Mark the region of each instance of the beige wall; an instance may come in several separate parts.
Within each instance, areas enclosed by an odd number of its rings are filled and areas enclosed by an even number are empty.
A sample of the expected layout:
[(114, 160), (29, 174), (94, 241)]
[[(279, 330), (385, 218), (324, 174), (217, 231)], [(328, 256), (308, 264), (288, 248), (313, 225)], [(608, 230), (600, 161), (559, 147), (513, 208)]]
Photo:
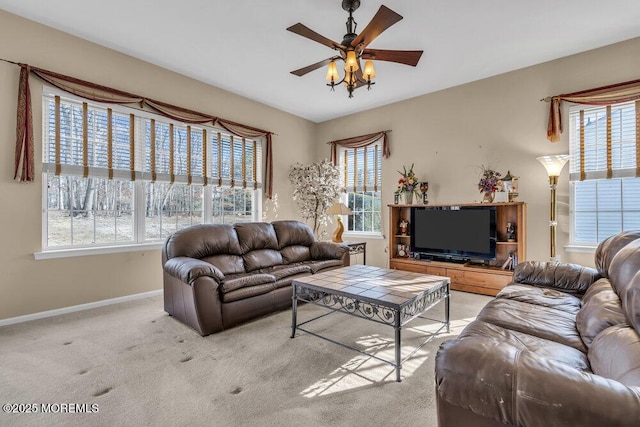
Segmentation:
[[(521, 178), (520, 199), (528, 202), (528, 259), (545, 259), (548, 255), (548, 186), (544, 169), (535, 159), (538, 155), (568, 152), (567, 134), (559, 144), (550, 144), (545, 139), (547, 104), (539, 102), (541, 97), (637, 78), (640, 67), (640, 39), (630, 41), (520, 70), (317, 125), (291, 115), (10, 14), (0, 10), (0, 57), (27, 63), (169, 102), (275, 132), (274, 202), (266, 202), (263, 208), (266, 220), (298, 217), (287, 179), (289, 166), (297, 160), (305, 163), (329, 156), (326, 141), (391, 128), (391, 157), (383, 163), (383, 204), (391, 203), (399, 169), (414, 162), (419, 177), (430, 182), (430, 200), (434, 203), (453, 203), (479, 200), (477, 165), (490, 163), (501, 171), (510, 170)], [(37, 167), (35, 184), (20, 184), (12, 180), (18, 67), (0, 61), (0, 159), (0, 179), (2, 239), (0, 245), (0, 319), (160, 289), (162, 285), (159, 250), (35, 261), (32, 254), (41, 249), (41, 200), (42, 196), (41, 163), (41, 124), (40, 83), (32, 78), (33, 109)], [(559, 185), (559, 252), (564, 261), (592, 264), (592, 254), (563, 253), (562, 246), (568, 239), (568, 185), (566, 170)], [(369, 240), (367, 263), (387, 266), (386, 240)], [(384, 75), (379, 77), (374, 91), (385, 90)], [(386, 235), (387, 217), (385, 209), (383, 217)], [(364, 91), (355, 96), (368, 96)]]
[[(478, 165), (490, 164), (502, 172), (509, 170), (520, 178), (520, 200), (527, 202), (527, 259), (547, 260), (549, 255), (549, 229), (548, 224), (549, 190), (546, 172), (535, 158), (541, 155), (568, 153), (568, 133), (564, 134), (561, 142), (552, 144), (546, 140), (547, 112), (548, 104), (538, 101), (545, 97), (638, 78), (640, 66), (640, 38), (534, 66), (323, 123), (317, 127), (317, 157), (329, 157), (328, 141), (390, 128), (390, 158), (383, 161), (383, 205), (392, 203), (400, 168), (414, 163), (418, 176), (430, 183), (429, 198), (432, 203), (455, 203), (479, 201), (481, 197), (476, 188), (479, 176)], [(569, 186), (566, 166), (558, 189), (558, 252), (563, 261), (593, 265), (593, 254), (566, 253), (563, 248), (569, 237)], [(388, 255), (384, 252), (388, 240), (369, 240), (367, 261), (385, 267)], [(372, 94), (359, 91), (354, 96), (374, 96), (374, 91), (393, 90), (380, 74)], [(387, 213), (385, 209), (382, 216), (387, 235)], [(426, 61), (421, 67), (437, 66)]]
[[(12, 181), (15, 134), (17, 90), (19, 67), (0, 61), (0, 165), (1, 223), (0, 255), (0, 319), (161, 289), (162, 285), (159, 250), (35, 261), (32, 253), (41, 250), (42, 183), (41, 170), (41, 85), (36, 77), (31, 79), (33, 100), (34, 130), (36, 145), (36, 183), (22, 184)], [(0, 11), (0, 58), (26, 63), (168, 102), (275, 132), (274, 143), (275, 168), (274, 173), (274, 191), (277, 195), (278, 209), (276, 213), (272, 202), (265, 203), (266, 219), (297, 217), (287, 179), (289, 166), (296, 161), (309, 162), (314, 159), (313, 145), (315, 125), (308, 121), (177, 74), (5, 12)]]

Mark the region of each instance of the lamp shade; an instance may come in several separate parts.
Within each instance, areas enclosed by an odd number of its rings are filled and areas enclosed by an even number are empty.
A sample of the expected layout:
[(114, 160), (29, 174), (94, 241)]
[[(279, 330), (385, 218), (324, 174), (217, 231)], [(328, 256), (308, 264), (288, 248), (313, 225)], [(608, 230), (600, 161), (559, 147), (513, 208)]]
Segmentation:
[(353, 215), (353, 211), (347, 207), (347, 206), (342, 203), (334, 203), (326, 212), (326, 214), (331, 215)]
[(334, 82), (338, 80), (339, 78), (337, 67), (334, 61), (331, 61), (328, 66), (326, 77), (326, 81)]
[(547, 171), (549, 177), (555, 176), (559, 176), (564, 166), (569, 159), (569, 155), (549, 155), (547, 156), (537, 157), (537, 160), (544, 166)]
[(348, 71), (356, 71), (359, 69), (357, 56), (354, 50), (348, 50), (347, 53), (345, 60), (345, 70)]
[(369, 60), (368, 59), (365, 63), (364, 69), (363, 73), (365, 77), (371, 80), (375, 79), (376, 75), (373, 63), (373, 61)]

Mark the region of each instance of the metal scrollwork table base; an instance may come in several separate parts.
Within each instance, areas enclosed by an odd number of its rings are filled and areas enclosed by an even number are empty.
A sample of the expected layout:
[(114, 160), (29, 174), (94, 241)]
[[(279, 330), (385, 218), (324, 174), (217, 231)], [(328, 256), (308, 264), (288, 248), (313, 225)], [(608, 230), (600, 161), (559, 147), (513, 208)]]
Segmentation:
[[(450, 330), (449, 312), (450, 300), (450, 278), (361, 265), (353, 265), (293, 280), (292, 311), (292, 329), (291, 338), (295, 338), (296, 330), (300, 330), (315, 336), (374, 358), (395, 367), (396, 381), (401, 382), (401, 365), (443, 329)], [(339, 342), (301, 327), (336, 311), (393, 327), (395, 332), (395, 360), (391, 361)], [(403, 327), (418, 317), (443, 324), (428, 336), (426, 340), (402, 360), (401, 355), (401, 332)], [(327, 308), (329, 312), (298, 324), (297, 319), (298, 302), (304, 302)], [(445, 317), (444, 321), (421, 316), (441, 301), (445, 303)]]

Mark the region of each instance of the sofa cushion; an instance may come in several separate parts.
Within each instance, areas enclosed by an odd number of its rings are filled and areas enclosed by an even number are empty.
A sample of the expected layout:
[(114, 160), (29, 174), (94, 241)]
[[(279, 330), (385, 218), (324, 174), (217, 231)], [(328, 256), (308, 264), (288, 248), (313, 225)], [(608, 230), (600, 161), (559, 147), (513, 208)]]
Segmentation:
[[(490, 340), (483, 337), (468, 337), (463, 339), (450, 340), (443, 343), (436, 355), (436, 391), (438, 399), (446, 402), (458, 408), (463, 408), (477, 414), (507, 425), (517, 425), (513, 411), (517, 395), (511, 391), (514, 389), (514, 367), (522, 350), (510, 345), (503, 345), (499, 340)], [(498, 425), (495, 421), (484, 425)]]
[(165, 249), (168, 259), (181, 256), (199, 259), (215, 255), (224, 254), (241, 255), (241, 250), (237, 235), (232, 225), (224, 224), (199, 224), (179, 230), (172, 234), (165, 243)]
[(274, 290), (274, 283), (268, 283), (264, 284), (246, 287), (222, 294), (221, 299), (223, 303), (228, 303), (241, 300), (246, 299), (271, 292)]
[(611, 326), (622, 324), (626, 324), (626, 320), (618, 295), (611, 289), (604, 289), (599, 292), (592, 292), (583, 300), (583, 305), (576, 317), (576, 326), (585, 345), (589, 347), (596, 336), (605, 329)]
[(485, 339), (496, 340), (502, 344), (528, 351), (541, 357), (563, 363), (567, 365), (583, 371), (591, 372), (586, 354), (572, 347), (567, 346), (563, 344), (517, 331), (506, 329), (500, 326), (476, 320), (468, 325), (459, 336), (460, 338), (473, 337), (484, 337)]
[(276, 279), (273, 275), (256, 273), (245, 273), (243, 274), (238, 274), (226, 276), (223, 280), (221, 289), (223, 294), (242, 288), (265, 284), (274, 283)]
[(514, 271), (513, 278), (513, 282), (545, 287), (552, 287), (570, 293), (583, 294), (592, 283), (601, 277), (595, 269), (575, 264), (558, 263), (552, 262), (528, 261), (517, 265)]
[(271, 222), (275, 231), (279, 245), (278, 250), (289, 246), (303, 246), (310, 247), (315, 241), (314, 234), (309, 226), (299, 221), (285, 220), (281, 221), (277, 221)]
[(640, 238), (640, 231), (627, 231), (629, 232), (624, 232), (608, 237), (599, 244), (595, 252), (594, 258), (595, 260), (595, 265), (599, 273), (604, 277), (609, 277), (609, 271), (610, 265), (613, 259), (618, 252), (629, 243), (634, 241)]
[(640, 334), (640, 239), (630, 243), (618, 252), (612, 261), (609, 270), (609, 278), (614, 289), (620, 298), (622, 307), (626, 315), (628, 321)]
[(323, 261), (308, 261), (304, 263), (310, 267), (313, 274), (314, 274), (326, 269), (341, 267), (343, 266), (343, 262), (340, 260), (325, 260)]
[(279, 250), (278, 243), (274, 228), (270, 223), (239, 223), (234, 225), (235, 230), (237, 234), (242, 254), (245, 254), (253, 250), (264, 249), (268, 249)]
[(283, 258), (283, 262), (287, 264), (297, 263), (309, 260), (311, 259), (309, 246), (295, 245), (285, 247), (280, 250)]
[(577, 314), (581, 305), (581, 300), (575, 296), (555, 289), (538, 287), (524, 284), (514, 283), (505, 287), (497, 294), (497, 298), (509, 299), (513, 300), (557, 309), (568, 312), (573, 314)]
[(224, 275), (244, 273), (245, 271), (243, 260), (242, 256), (227, 254), (220, 254), (222, 255), (209, 256), (202, 259), (218, 268)]
[(306, 272), (308, 273), (302, 273), (286, 277), (276, 281), (273, 286), (277, 289), (289, 286), (292, 286), (292, 282), (297, 279), (303, 277), (308, 276), (312, 273), (310, 272)]
[(311, 253), (311, 259), (314, 260), (341, 259), (344, 254), (350, 250), (346, 245), (333, 243), (334, 242), (316, 242), (310, 247)]
[(606, 329), (596, 336), (591, 345), (588, 356), (593, 372), (601, 376), (613, 379), (626, 385), (640, 387), (640, 338), (635, 330), (627, 325), (617, 325)]
[(280, 280), (287, 277), (303, 273), (307, 274), (307, 275), (311, 273), (311, 266), (303, 264), (299, 264), (297, 265), (284, 265), (261, 269), (260, 272), (261, 273), (269, 274), (274, 276), (276, 280)]
[(586, 349), (575, 326), (575, 315), (561, 310), (517, 301), (499, 298), (490, 301), (480, 312), (476, 319), (500, 326), (504, 328), (525, 333), (556, 342), (575, 348), (586, 353)]
[(256, 250), (253, 250), (243, 255), (244, 265), (246, 271), (249, 272), (276, 265), (282, 265), (283, 263), (282, 255), (279, 251), (271, 249), (260, 249)]
[(596, 294), (603, 291), (609, 290), (614, 291), (608, 278), (601, 278), (592, 284), (587, 290), (583, 296), (581, 304), (583, 304)]

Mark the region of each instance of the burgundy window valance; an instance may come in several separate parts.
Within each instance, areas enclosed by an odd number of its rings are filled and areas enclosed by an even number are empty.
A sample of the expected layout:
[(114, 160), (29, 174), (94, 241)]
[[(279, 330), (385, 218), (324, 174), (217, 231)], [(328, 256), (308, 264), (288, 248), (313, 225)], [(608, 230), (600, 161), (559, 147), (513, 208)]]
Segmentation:
[(387, 135), (390, 131), (386, 130), (380, 132), (348, 138), (339, 140), (335, 140), (327, 143), (331, 145), (331, 160), (335, 165), (337, 162), (337, 147), (339, 146), (352, 149), (364, 147), (374, 143), (382, 137), (382, 157), (387, 158), (391, 155), (388, 146)]
[(16, 64), (21, 67), (18, 94), (15, 163), (14, 179), (25, 182), (32, 182), (34, 178), (34, 152), (33, 129), (29, 77), (31, 72), (46, 82), (58, 88), (83, 98), (98, 102), (124, 105), (137, 104), (141, 107), (147, 107), (162, 116), (189, 124), (209, 124), (213, 126), (217, 125), (234, 135), (244, 138), (256, 138), (265, 137), (266, 141), (265, 151), (266, 161), (264, 184), (266, 198), (271, 198), (273, 189), (273, 169), (272, 132), (259, 129), (155, 100), (94, 83), (24, 64)]
[(547, 139), (552, 142), (559, 142), (562, 131), (561, 111), (561, 101), (566, 101), (580, 104), (605, 106), (625, 102), (640, 100), (640, 80), (631, 81), (570, 93), (553, 96), (543, 99), (550, 102), (550, 108), (547, 133)]
[[(388, 130), (329, 142), (331, 146), (331, 160), (334, 165), (338, 165), (338, 145), (344, 149), (343, 172), (343, 182), (345, 187), (353, 187), (353, 192), (362, 191), (379, 191), (379, 184), (381, 168), (381, 158), (388, 158), (390, 154), (388, 146), (387, 136)], [(349, 164), (351, 164), (352, 173), (349, 173)]]

